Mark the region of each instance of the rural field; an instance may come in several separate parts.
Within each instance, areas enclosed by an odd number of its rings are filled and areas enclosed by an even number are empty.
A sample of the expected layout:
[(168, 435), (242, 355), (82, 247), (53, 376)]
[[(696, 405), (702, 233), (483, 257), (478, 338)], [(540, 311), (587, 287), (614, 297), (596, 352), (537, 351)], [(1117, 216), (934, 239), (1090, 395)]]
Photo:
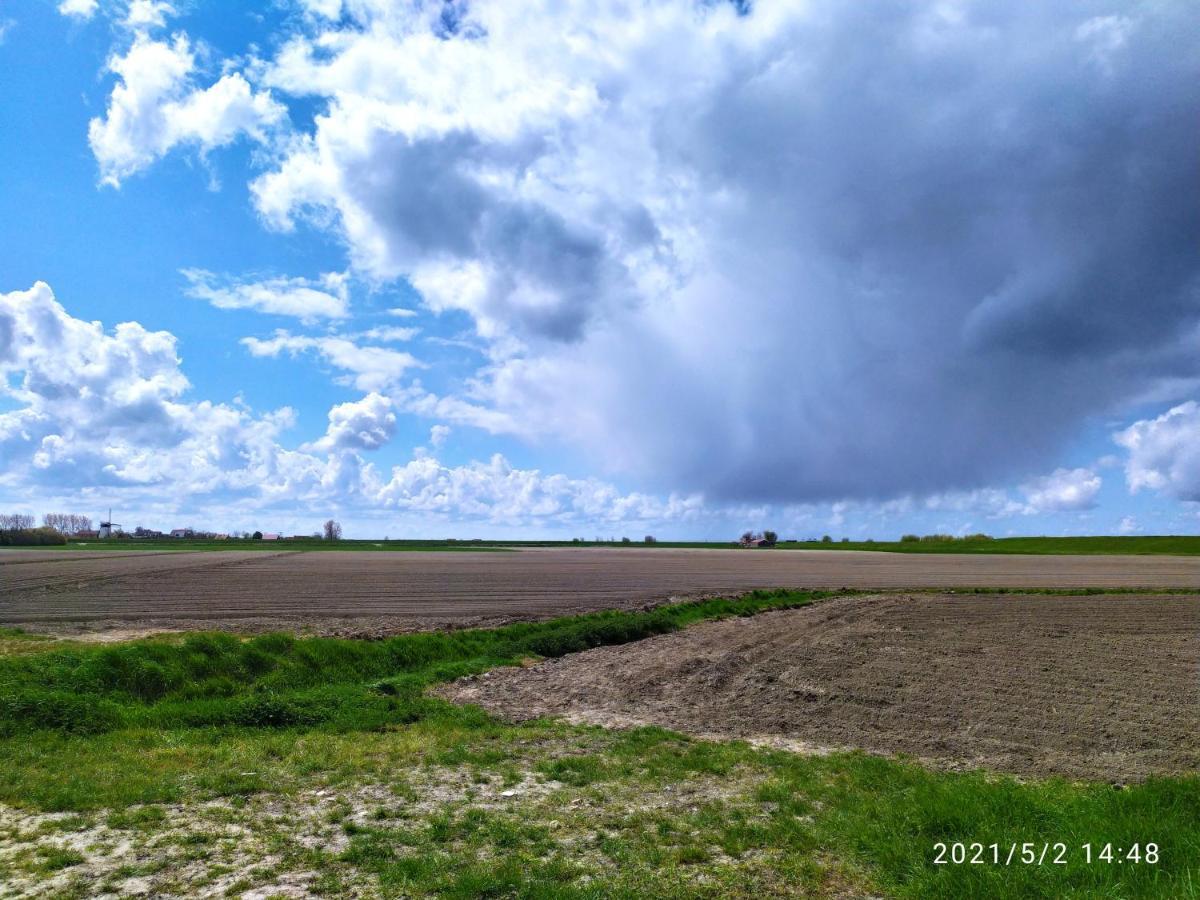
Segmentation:
[[(0, 897), (767, 897), (1200, 897), (1200, 590), (1200, 559), (1168, 556), (964, 555), (638, 548), (536, 548), (512, 552), (4, 551), (0, 561)], [(955, 864), (956, 843), (996, 861)]]
[(1200, 585), (1200, 556), (916, 555), (862, 551), (760, 551), (567, 547), (523, 549), (511, 552), (423, 552), (384, 553), (263, 551), (175, 552), (0, 551), (0, 624), (66, 634), (219, 628), (253, 633), (281, 629), (360, 637), (447, 626), (491, 625), (613, 608), (631, 609), (677, 597), (730, 593), (759, 588), (1061, 588), (1184, 589)]
[(794, 0), (276, 0), (235, 4), (198, 0), (0, 0), (0, 815), (0, 900), (410, 900), (752, 900), (799, 897), (844, 900), (1200, 900), (1200, 207), (1196, 202), (1200, 0), (1053, 3)]

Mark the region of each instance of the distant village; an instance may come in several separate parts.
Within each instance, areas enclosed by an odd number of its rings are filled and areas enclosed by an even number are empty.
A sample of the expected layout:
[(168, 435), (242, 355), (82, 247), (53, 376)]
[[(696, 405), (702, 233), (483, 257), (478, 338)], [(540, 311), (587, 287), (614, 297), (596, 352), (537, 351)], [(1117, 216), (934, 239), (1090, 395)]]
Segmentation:
[(38, 544), (61, 543), (67, 540), (110, 539), (141, 541), (177, 539), (217, 541), (234, 540), (279, 541), (284, 540), (339, 540), (342, 536), (342, 529), (339, 523), (331, 519), (325, 522), (322, 530), (307, 534), (284, 535), (278, 532), (246, 531), (225, 533), (202, 530), (189, 527), (174, 528), (167, 532), (138, 526), (127, 532), (121, 524), (113, 521), (110, 510), (109, 515), (95, 526), (91, 517), (77, 514), (50, 513), (44, 514), (40, 527), (33, 515), (0, 513), (0, 544)]

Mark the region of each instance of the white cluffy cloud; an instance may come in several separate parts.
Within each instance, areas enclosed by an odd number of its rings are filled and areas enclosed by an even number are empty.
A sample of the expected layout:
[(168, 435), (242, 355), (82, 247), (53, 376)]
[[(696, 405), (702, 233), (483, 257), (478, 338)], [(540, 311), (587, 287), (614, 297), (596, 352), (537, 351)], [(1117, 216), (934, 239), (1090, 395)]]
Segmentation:
[(310, 445), (312, 449), (321, 450), (347, 449), (368, 450), (378, 449), (390, 441), (395, 432), (397, 419), (392, 400), (377, 393), (372, 392), (358, 401), (339, 404), (330, 409), (328, 430), (322, 438)]
[(119, 79), (112, 91), (105, 116), (91, 119), (88, 132), (89, 142), (100, 167), (102, 181), (113, 186), (147, 166), (177, 146), (193, 146), (204, 152), (229, 144), (242, 135), (261, 141), (286, 119), (286, 110), (265, 91), (255, 92), (240, 72), (226, 74), (207, 87), (196, 86), (196, 55), (186, 35), (177, 33), (170, 41), (153, 39), (140, 30), (125, 54), (112, 56), (107, 66)]
[(1172, 408), (1158, 417), (1138, 421), (1113, 436), (1116, 443), (1128, 451), (1125, 472), (1128, 487), (1133, 492), (1150, 489), (1184, 501), (1200, 501), (1200, 404), (1189, 401)]
[(129, 4), (123, 24), (125, 28), (132, 30), (148, 30), (165, 27), (167, 18), (175, 14), (176, 10), (170, 3), (153, 0), (133, 0)]
[(64, 0), (57, 6), (59, 13), (65, 16), (82, 20), (88, 20), (95, 14), (98, 8), (98, 0)]
[(1087, 510), (1095, 507), (1097, 495), (1102, 485), (1101, 477), (1088, 468), (1059, 468), (1049, 475), (1035, 479), (1023, 485), (1022, 489), (1031, 512), (1066, 512)]
[(189, 283), (186, 293), (190, 296), (205, 300), (222, 309), (251, 309), (266, 313), (296, 317), (308, 323), (318, 319), (342, 319), (349, 314), (347, 275), (340, 273), (327, 273), (316, 279), (277, 277), (260, 280), (240, 280), (218, 276), (201, 268), (180, 270)]

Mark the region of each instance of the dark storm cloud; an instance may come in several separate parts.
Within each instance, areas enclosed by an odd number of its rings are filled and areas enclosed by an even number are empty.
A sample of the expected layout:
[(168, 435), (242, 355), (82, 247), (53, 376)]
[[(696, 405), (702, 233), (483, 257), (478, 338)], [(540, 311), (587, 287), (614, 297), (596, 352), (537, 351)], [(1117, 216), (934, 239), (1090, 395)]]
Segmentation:
[[(630, 7), (617, 22), (588, 6), (563, 2), (519, 22), (502, 4), (475, 3), (467, 14), (478, 27), (465, 57), (452, 33), (430, 50), (407, 20), (382, 19), (369, 50), (382, 60), (433, 53), (389, 100), (429, 132), (449, 116), (458, 131), (430, 139), (374, 135), (361, 153), (314, 155), (314, 169), (346, 190), (333, 198), (352, 248), (394, 276), (446, 264), (477, 264), (488, 276), (478, 298), (437, 302), (475, 315), (482, 334), (513, 333), (531, 342), (482, 371), (475, 393), (530, 431), (557, 434), (614, 472), (635, 473), (648, 485), (742, 501), (798, 501), (970, 488), (1043, 473), (1084, 425), (1173, 380), (1200, 376), (1186, 337), (1200, 322), (1200, 42), (1200, 6), (1193, 2), (1006, 2), (762, 3), (743, 9), (679, 2)], [(285, 210), (308, 190), (289, 175), (259, 191)], [(355, 116), (336, 112), (318, 127), (353, 131)]]
[(1200, 309), (1200, 62), (1190, 34), (1200, 33), (1200, 7), (1188, 4), (1139, 5), (1123, 20), (1121, 4), (967, 4), (963, 23), (937, 25), (925, 4), (829, 6), (738, 67), (705, 108), (673, 110), (658, 130), (658, 149), (705, 179), (711, 190), (740, 193), (747, 201), (719, 227), (713, 263), (723, 286), (694, 286), (685, 305), (697, 316), (667, 340), (686, 360), (640, 341), (611, 364), (617, 375), (601, 397), (610, 446), (623, 437), (636, 451), (620, 459), (655, 482), (745, 501), (891, 495), (971, 487), (1038, 471), (1094, 416), (1106, 415), (1167, 377), (1200, 375), (1200, 359), (1180, 357), (1179, 340), (1196, 326)]

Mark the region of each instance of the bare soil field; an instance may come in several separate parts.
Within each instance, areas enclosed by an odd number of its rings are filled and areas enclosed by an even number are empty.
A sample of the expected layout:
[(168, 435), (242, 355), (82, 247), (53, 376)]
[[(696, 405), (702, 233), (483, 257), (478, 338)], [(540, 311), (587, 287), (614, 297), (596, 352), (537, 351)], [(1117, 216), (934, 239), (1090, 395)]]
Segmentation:
[(697, 625), (686, 631), (548, 660), (531, 667), (496, 670), (446, 686), (439, 693), (515, 720), (551, 715), (608, 726), (654, 724), (705, 736), (748, 738), (805, 750), (859, 748), (882, 754), (906, 753), (945, 767), (979, 767), (1033, 776), (1058, 775), (1128, 782), (1152, 775), (1200, 771), (1200, 596), (1056, 596), (884, 595), (830, 599), (805, 608)]
[(632, 608), (677, 597), (723, 594), (764, 587), (892, 589), (970, 587), (1047, 587), (1200, 588), (1200, 558), (1160, 556), (907, 555), (869, 552), (598, 548), (544, 548), (505, 553), (401, 553), (225, 551), (197, 553), (57, 554), (44, 551), (0, 551), (0, 624), (62, 634), (220, 628), (249, 632), (282, 629), (365, 636), (426, 628), (496, 624), (608, 608)]

